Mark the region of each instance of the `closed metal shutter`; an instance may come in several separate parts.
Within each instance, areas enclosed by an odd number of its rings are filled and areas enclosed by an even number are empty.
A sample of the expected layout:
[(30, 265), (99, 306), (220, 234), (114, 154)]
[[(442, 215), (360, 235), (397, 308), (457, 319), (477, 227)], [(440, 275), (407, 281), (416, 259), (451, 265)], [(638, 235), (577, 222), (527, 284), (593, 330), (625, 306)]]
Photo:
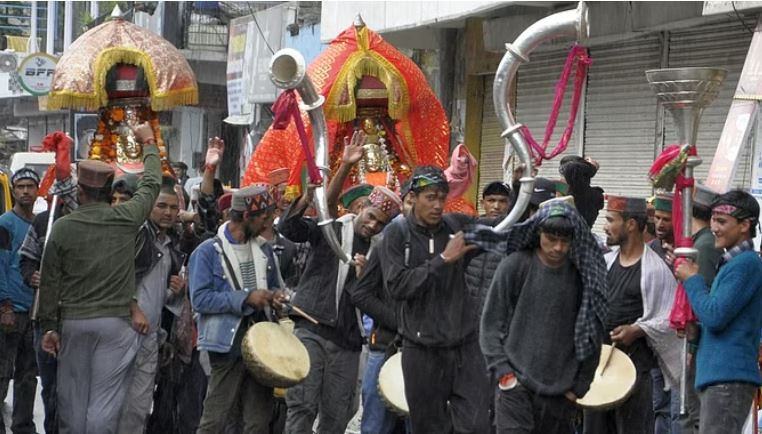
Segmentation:
[[(652, 189), (648, 180), (647, 173), (654, 158), (654, 149), (656, 117), (658, 108), (655, 94), (650, 88), (646, 80), (644, 70), (658, 68), (660, 63), (660, 42), (658, 37), (651, 36), (614, 44), (591, 48), (590, 52), (593, 62), (589, 74), (587, 92), (584, 154), (600, 162), (600, 168), (591, 183), (603, 188), (609, 194), (645, 197), (652, 195)], [(602, 210), (594, 227), (594, 232), (601, 233), (606, 214)]]
[[(504, 141), (500, 136), (502, 130), (494, 110), (492, 88), (494, 80), (494, 75), (485, 77), (484, 84), (484, 98), (482, 116), (481, 141), (481, 146), (479, 160), (479, 187), (477, 201), (481, 199), (481, 193), (486, 185), (494, 181), (502, 181), (504, 175), (502, 167), (502, 163), (504, 154)], [(478, 211), (483, 212), (480, 206)]]
[[(698, 152), (704, 161), (696, 170), (696, 180), (705, 180), (723, 128), (749, 47), (752, 36), (739, 21), (735, 21), (697, 27), (682, 31), (670, 33), (669, 67), (719, 67), (727, 69), (728, 73), (717, 98), (704, 112), (700, 123), (697, 144)], [(740, 161), (733, 184), (738, 187), (749, 187), (751, 181), (752, 149), (751, 139), (744, 147), (739, 157)], [(675, 143), (676, 139), (675, 130), (670, 114), (665, 115), (665, 144)]]

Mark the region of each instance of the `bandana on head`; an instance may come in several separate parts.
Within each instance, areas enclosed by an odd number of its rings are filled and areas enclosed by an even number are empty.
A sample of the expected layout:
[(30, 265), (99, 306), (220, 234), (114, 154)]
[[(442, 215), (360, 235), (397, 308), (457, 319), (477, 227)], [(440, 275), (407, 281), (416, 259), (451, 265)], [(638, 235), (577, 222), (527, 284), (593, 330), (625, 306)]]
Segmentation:
[(40, 177), (34, 170), (27, 168), (21, 168), (12, 175), (11, 180), (11, 186), (15, 185), (17, 181), (24, 180), (32, 180), (35, 184), (39, 185), (40, 181)]
[(508, 255), (519, 250), (536, 247), (539, 225), (547, 219), (554, 216), (562, 216), (569, 219), (574, 227), (573, 241), (569, 253), (569, 258), (580, 274), (583, 283), (582, 302), (576, 319), (574, 341), (577, 360), (584, 360), (600, 348), (601, 341), (605, 332), (604, 321), (608, 312), (606, 293), (608, 286), (606, 264), (601, 249), (587, 224), (575, 208), (559, 199), (539, 208), (538, 212), (525, 222), (513, 227), (507, 232), (499, 233), (494, 231), (492, 227), (481, 225), (466, 226), (465, 241), (478, 245), (483, 249), (496, 253)]
[(443, 172), (439, 170), (428, 170), (413, 176), (411, 182), (411, 190), (417, 193), (420, 192), (426, 188), (432, 186), (437, 186), (449, 192), (449, 186)]
[(378, 209), (386, 214), (390, 220), (394, 219), (401, 211), (402, 206), (402, 202), (394, 192), (383, 186), (378, 186), (373, 189), (369, 196), (369, 199), (372, 206)]
[(728, 203), (717, 203), (712, 209), (712, 214), (725, 214), (734, 217), (739, 220), (743, 220), (750, 219), (754, 220), (755, 218), (751, 211), (744, 209)]

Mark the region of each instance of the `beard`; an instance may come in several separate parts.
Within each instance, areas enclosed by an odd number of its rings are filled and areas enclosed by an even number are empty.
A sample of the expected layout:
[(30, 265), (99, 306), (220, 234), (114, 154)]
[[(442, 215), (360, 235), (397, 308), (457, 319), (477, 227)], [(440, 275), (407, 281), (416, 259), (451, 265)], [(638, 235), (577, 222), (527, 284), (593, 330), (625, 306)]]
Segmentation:
[(627, 240), (627, 235), (623, 233), (618, 236), (620, 237), (615, 238), (609, 235), (607, 235), (606, 242), (607, 246), (618, 246), (624, 244)]

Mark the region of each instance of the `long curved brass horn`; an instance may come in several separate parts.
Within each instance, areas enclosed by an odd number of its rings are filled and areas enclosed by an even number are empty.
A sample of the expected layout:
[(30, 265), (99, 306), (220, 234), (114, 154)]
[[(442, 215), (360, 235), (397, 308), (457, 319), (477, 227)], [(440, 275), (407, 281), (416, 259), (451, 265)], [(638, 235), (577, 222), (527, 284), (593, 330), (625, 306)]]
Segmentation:
[(314, 205), (317, 211), (320, 226), (324, 236), (329, 245), (340, 260), (351, 263), (351, 260), (342, 249), (332, 225), (334, 220), (329, 211), (327, 202), (326, 191), (330, 175), (327, 132), (325, 116), (322, 107), (325, 98), (320, 95), (306, 73), (306, 63), (303, 56), (296, 50), (287, 48), (277, 51), (271, 60), (269, 67), (271, 81), (278, 87), (284, 89), (295, 89), (299, 94), (302, 100), (300, 108), (308, 113), (311, 124), (315, 153), (315, 162), (322, 174), (323, 182), (315, 191)]
[(508, 157), (513, 150), (525, 166), (524, 176), (520, 180), (521, 186), (516, 203), (509, 214), (495, 227), (495, 231), (504, 231), (517, 222), (526, 209), (533, 191), (534, 181), (530, 151), (526, 140), (520, 130), (524, 126), (516, 121), (508, 101), (508, 88), (521, 64), (529, 62), (529, 56), (532, 51), (547, 41), (562, 37), (572, 37), (579, 41), (587, 39), (589, 33), (588, 20), (588, 9), (584, 2), (580, 2), (575, 10), (570, 10), (557, 13), (539, 20), (523, 31), (513, 43), (506, 44), (507, 51), (498, 66), (493, 86), (493, 102), (498, 119), (504, 131), (501, 135), (505, 142), (504, 170), (507, 178), (509, 172)]

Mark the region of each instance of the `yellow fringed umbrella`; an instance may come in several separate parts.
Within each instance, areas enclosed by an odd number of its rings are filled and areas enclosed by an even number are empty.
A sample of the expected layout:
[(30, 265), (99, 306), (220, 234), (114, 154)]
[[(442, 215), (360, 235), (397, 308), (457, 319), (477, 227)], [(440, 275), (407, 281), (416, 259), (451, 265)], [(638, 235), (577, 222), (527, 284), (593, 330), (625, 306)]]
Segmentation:
[(49, 110), (62, 109), (74, 109), (88, 111), (94, 111), (107, 105), (108, 97), (105, 87), (107, 73), (117, 63), (126, 63), (142, 67), (150, 90), (151, 108), (155, 111), (168, 110), (179, 105), (192, 105), (198, 103), (198, 86), (193, 71), (184, 56), (168, 41), (152, 32), (122, 19), (117, 18), (93, 28), (82, 35), (66, 50), (56, 66), (47, 105)]

